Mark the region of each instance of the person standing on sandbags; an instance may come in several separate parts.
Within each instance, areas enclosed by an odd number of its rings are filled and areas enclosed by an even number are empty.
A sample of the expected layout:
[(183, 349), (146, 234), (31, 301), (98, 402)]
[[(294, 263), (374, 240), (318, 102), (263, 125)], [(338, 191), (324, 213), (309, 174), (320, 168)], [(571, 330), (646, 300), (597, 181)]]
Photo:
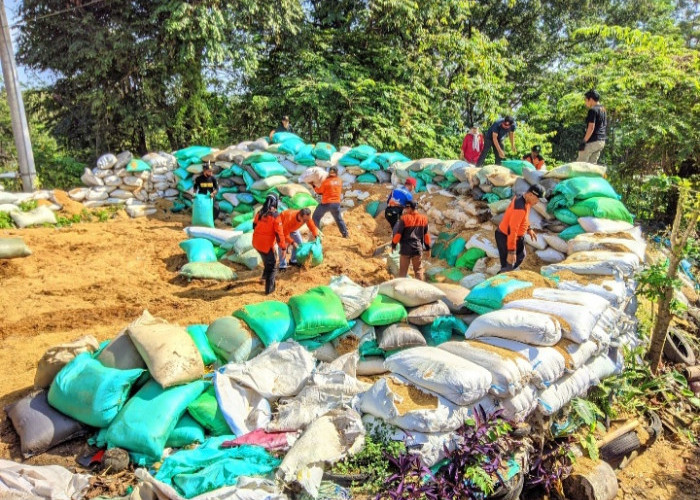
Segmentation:
[(600, 94), (594, 90), (590, 90), (584, 94), (586, 108), (590, 108), (589, 109), (586, 119), (587, 126), (585, 135), (579, 147), (578, 162), (584, 162), (596, 164), (605, 145), (606, 140), (607, 122), (607, 117), (605, 108), (599, 104), (600, 98)]
[[(288, 248), (291, 247), (291, 256), (290, 263), (297, 266), (296, 255), (296, 250), (298, 245), (302, 244), (302, 238), (299, 230), (305, 223), (314, 239), (320, 235), (317, 227), (311, 217), (311, 212), (309, 208), (304, 208), (300, 210), (289, 209), (281, 212), (280, 216), (283, 228), (284, 240)], [(287, 268), (287, 251), (279, 247), (279, 270), (282, 271)]]
[(286, 244), (283, 231), (282, 221), (277, 211), (278, 203), (277, 197), (273, 194), (269, 194), (266, 199), (261, 209), (255, 216), (253, 220), (253, 247), (257, 250), (261, 257), (264, 265), (264, 270), (261, 279), (265, 284), (265, 294), (268, 295), (275, 291), (276, 285), (277, 264), (276, 260), (275, 243), (279, 247), (281, 251), (286, 251), (287, 244)]
[(294, 132), (290, 124), (289, 116), (285, 115), (281, 117), (280, 125), (275, 129), (271, 130), (269, 136), (271, 140), (275, 133), (279, 132), (283, 132), (294, 133)]
[(415, 201), (411, 200), (406, 203), (402, 216), (394, 227), (391, 247), (394, 252), (398, 243), (400, 246), (399, 277), (407, 277), (409, 265), (413, 267), (415, 277), (420, 280), (425, 280), (422, 264), (422, 259), (423, 251), (430, 251), (431, 241), (429, 232), (427, 216), (416, 212), (417, 205)]
[(313, 190), (322, 196), (321, 204), (318, 205), (314, 211), (312, 218), (313, 222), (317, 227), (321, 227), (320, 222), (322, 218), (327, 212), (331, 212), (336, 223), (343, 238), (348, 238), (349, 236), (347, 227), (340, 210), (340, 204), (342, 196), (342, 181), (338, 176), (338, 171), (337, 167), (333, 166), (329, 168), (329, 175), (318, 187), (312, 183)]
[(465, 136), (462, 145), (460, 155), (460, 159), (464, 160), (473, 165), (477, 164), (478, 161), (481, 154), (484, 149), (484, 135), (481, 133), (476, 125), (472, 125), (469, 131)]
[[(218, 182), (214, 175), (210, 164), (206, 163), (203, 167), (202, 174), (196, 177), (194, 181), (193, 188), (194, 194), (200, 194), (209, 195), (213, 201), (218, 191)], [(218, 219), (220, 211), (218, 203), (214, 202), (213, 205), (213, 216), (214, 220)]]
[(475, 166), (480, 167), (484, 164), (486, 157), (492, 148), (495, 156), (494, 163), (501, 166), (501, 161), (507, 157), (503, 149), (503, 138), (508, 135), (513, 153), (517, 155), (517, 150), (515, 143), (514, 135), (516, 128), (516, 124), (515, 119), (511, 116), (507, 115), (493, 123), (486, 133), (485, 138), (484, 147)]
[(530, 207), (536, 205), (545, 194), (545, 190), (540, 184), (534, 184), (524, 195), (514, 197), (507, 209), (501, 222), (495, 232), (495, 237), (500, 259), (501, 268), (499, 273), (515, 270), (521, 265), (526, 255), (524, 237), (526, 233), (534, 241), (536, 237), (535, 233), (529, 226), (529, 219)]
[(408, 177), (405, 182), (404, 186), (398, 187), (391, 192), (387, 200), (387, 206), (384, 213), (386, 219), (389, 223), (392, 231), (402, 214), (407, 202), (412, 201), (413, 197), (412, 193), (416, 187), (416, 181), (413, 177)]

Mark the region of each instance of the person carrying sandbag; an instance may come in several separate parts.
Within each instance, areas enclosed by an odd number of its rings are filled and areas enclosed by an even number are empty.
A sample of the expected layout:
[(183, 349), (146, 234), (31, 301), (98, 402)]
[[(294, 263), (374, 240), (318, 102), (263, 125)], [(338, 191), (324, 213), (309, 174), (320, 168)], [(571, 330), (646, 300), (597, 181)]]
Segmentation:
[(286, 251), (287, 246), (284, 236), (281, 218), (277, 212), (278, 200), (274, 194), (269, 194), (266, 199), (261, 209), (255, 216), (253, 220), (253, 247), (257, 250), (261, 257), (264, 265), (264, 270), (261, 279), (265, 284), (265, 294), (268, 295), (275, 291), (276, 283), (277, 266), (275, 250), (275, 244), (277, 244), (281, 251)]
[[(314, 239), (320, 235), (317, 227), (311, 217), (311, 212), (309, 208), (304, 208), (299, 210), (288, 209), (280, 213), (280, 217), (283, 228), (284, 239), (288, 250), (291, 246), (291, 256), (290, 263), (297, 266), (296, 255), (297, 246), (302, 244), (302, 238), (299, 230), (305, 223)], [(279, 247), (279, 271), (287, 270), (287, 251)]]
[(409, 265), (412, 265), (416, 278), (420, 280), (425, 279), (422, 263), (422, 259), (423, 251), (430, 251), (431, 240), (428, 227), (428, 220), (426, 216), (416, 212), (417, 203), (412, 200), (407, 202), (402, 216), (394, 227), (391, 249), (395, 252), (397, 244), (400, 244), (399, 277), (407, 277)]
[(338, 171), (337, 167), (333, 166), (329, 168), (329, 175), (318, 187), (312, 183), (315, 192), (322, 195), (321, 205), (320, 203), (314, 211), (312, 219), (314, 224), (319, 228), (322, 217), (328, 212), (332, 212), (331, 213), (340, 231), (341, 235), (345, 238), (349, 237), (347, 227), (340, 210), (340, 204), (342, 196), (342, 181), (338, 176)]
[[(203, 167), (202, 174), (196, 177), (194, 181), (193, 190), (195, 194), (200, 194), (209, 195), (213, 201), (218, 191), (218, 182), (214, 175), (210, 164), (206, 163)], [(215, 221), (218, 218), (220, 211), (217, 203), (213, 202), (213, 217)]]
[(384, 214), (386, 219), (389, 223), (392, 231), (401, 216), (405, 206), (408, 201), (412, 201), (413, 197), (412, 193), (416, 187), (416, 181), (413, 177), (408, 177), (405, 182), (404, 186), (399, 186), (391, 192), (387, 200), (387, 206)]
[(524, 237), (526, 233), (533, 240), (537, 240), (534, 232), (529, 226), (529, 219), (530, 207), (536, 205), (545, 194), (545, 190), (540, 184), (534, 184), (524, 195), (514, 197), (507, 209), (501, 222), (495, 232), (495, 237), (500, 259), (501, 268), (499, 273), (515, 270), (520, 266), (526, 255)]

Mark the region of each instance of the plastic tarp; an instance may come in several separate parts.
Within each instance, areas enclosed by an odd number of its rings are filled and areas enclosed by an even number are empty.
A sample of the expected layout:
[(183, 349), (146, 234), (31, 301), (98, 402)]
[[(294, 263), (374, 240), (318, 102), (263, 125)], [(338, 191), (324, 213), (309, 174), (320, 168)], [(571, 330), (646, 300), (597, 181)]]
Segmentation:
[(0, 460), (0, 497), (16, 499), (49, 500), (80, 500), (90, 487), (90, 476), (86, 474), (73, 474), (65, 468), (57, 465), (36, 466), (27, 464), (22, 464), (7, 460)]

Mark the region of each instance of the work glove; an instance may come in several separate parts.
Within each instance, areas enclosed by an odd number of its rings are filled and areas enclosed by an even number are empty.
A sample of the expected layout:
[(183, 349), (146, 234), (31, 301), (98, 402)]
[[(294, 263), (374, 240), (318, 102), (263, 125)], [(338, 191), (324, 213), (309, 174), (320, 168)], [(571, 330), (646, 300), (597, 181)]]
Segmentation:
[(581, 142), (579, 145), (579, 151), (583, 151), (585, 150), (586, 142)]

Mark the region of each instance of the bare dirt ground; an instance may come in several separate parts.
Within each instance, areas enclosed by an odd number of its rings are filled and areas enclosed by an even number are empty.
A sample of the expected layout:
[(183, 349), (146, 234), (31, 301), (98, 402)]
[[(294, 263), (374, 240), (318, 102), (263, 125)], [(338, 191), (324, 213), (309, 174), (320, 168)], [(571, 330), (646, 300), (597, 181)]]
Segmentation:
[[(188, 223), (188, 216), (172, 214), (163, 209), (151, 218), (130, 219), (122, 212), (106, 223), (83, 223), (64, 228), (40, 228), (21, 230), (0, 230), (0, 237), (22, 236), (34, 253), (29, 258), (0, 261), (0, 342), (0, 363), (3, 375), (0, 379), (0, 408), (30, 392), (37, 362), (47, 348), (90, 333), (101, 341), (112, 337), (144, 310), (181, 325), (212, 322), (246, 304), (270, 299), (285, 300), (314, 286), (327, 284), (332, 276), (344, 274), (359, 283), (369, 285), (389, 279), (385, 259), (371, 257), (375, 248), (389, 241), (390, 232), (381, 214), (375, 220), (365, 213), (364, 203), (348, 211), (346, 218), (351, 236), (349, 240), (341, 238), (335, 225), (324, 229), (324, 264), (309, 270), (293, 269), (281, 274), (276, 293), (266, 298), (258, 281), (260, 273), (232, 263), (239, 276), (236, 282), (188, 281), (176, 274), (187, 259), (178, 245), (186, 237), (182, 230)], [(698, 450), (661, 440), (618, 475), (622, 488), (618, 499), (699, 499)], [(26, 461), (32, 464), (57, 464), (76, 469), (75, 458), (88, 448), (83, 441), (74, 441)], [(4, 412), (0, 412), (0, 457), (21, 461), (19, 441)], [(378, 186), (371, 189), (371, 199), (385, 199), (387, 190)], [(537, 268), (532, 251), (526, 268)], [(104, 490), (116, 494), (124, 488)]]

